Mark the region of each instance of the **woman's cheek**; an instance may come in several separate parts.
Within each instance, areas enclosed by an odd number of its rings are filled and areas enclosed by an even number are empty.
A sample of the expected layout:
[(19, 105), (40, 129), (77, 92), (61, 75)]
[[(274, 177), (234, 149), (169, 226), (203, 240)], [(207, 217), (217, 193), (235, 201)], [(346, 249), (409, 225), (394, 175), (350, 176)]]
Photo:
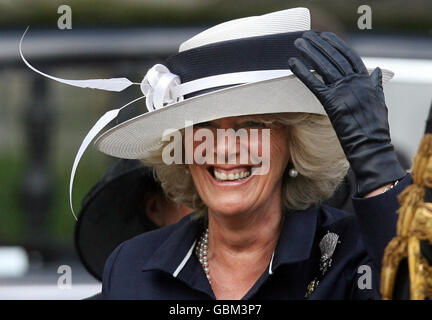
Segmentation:
[(209, 164), (214, 164), (215, 158), (214, 152), (215, 148), (214, 141), (214, 136), (213, 132), (208, 129), (199, 129), (202, 131), (194, 131), (193, 139), (192, 144), (192, 154), (188, 157), (193, 160), (193, 162), (198, 165)]
[(249, 133), (249, 143), (248, 147), (249, 151), (249, 154), (258, 155), (256, 156), (262, 157), (262, 134), (260, 133), (257, 135)]
[(272, 131), (271, 137), (270, 152), (270, 159), (278, 169), (276, 170), (284, 170), (289, 161), (288, 141), (289, 137), (288, 132), (283, 129), (276, 129)]

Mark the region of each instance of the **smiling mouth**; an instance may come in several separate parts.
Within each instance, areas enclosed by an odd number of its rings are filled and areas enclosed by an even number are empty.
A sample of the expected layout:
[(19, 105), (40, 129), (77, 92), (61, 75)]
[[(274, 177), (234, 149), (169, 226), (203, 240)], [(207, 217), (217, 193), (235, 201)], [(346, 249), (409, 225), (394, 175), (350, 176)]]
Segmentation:
[(223, 169), (218, 167), (213, 167), (213, 166), (208, 168), (210, 174), (218, 181), (238, 181), (243, 180), (250, 176), (252, 172), (252, 168), (250, 167), (240, 167), (227, 169)]

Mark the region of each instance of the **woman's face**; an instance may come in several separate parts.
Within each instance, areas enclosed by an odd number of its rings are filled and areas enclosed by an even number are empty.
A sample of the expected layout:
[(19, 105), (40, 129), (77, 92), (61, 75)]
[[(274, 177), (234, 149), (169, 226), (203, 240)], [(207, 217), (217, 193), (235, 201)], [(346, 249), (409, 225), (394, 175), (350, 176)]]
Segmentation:
[[(196, 160), (189, 167), (195, 186), (202, 200), (210, 210), (216, 213), (226, 215), (235, 215), (258, 210), (264, 210), (270, 206), (279, 205), (281, 200), (282, 177), (289, 160), (288, 139), (289, 135), (287, 127), (271, 124), (261, 121), (259, 116), (240, 116), (220, 119), (194, 126), (194, 133), (203, 128), (207, 129), (214, 133), (214, 143), (212, 149), (207, 149), (202, 155), (206, 156), (210, 151), (215, 160), (211, 163), (197, 164)], [(249, 139), (243, 140), (239, 138), (233, 140), (216, 138), (218, 129), (232, 129), (236, 132), (240, 129), (248, 133)], [(206, 140), (193, 143), (194, 155), (197, 148)], [(256, 164), (257, 155), (262, 159), (262, 163)], [(228, 163), (228, 158), (235, 159), (235, 163)], [(222, 164), (217, 158), (226, 160)], [(203, 149), (202, 146), (198, 149), (200, 154)]]

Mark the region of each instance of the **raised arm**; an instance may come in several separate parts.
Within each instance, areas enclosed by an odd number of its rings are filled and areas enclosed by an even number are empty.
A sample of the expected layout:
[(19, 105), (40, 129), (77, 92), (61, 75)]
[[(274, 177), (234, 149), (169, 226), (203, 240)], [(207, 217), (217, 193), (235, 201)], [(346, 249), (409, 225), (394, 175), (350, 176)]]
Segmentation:
[(315, 95), (319, 100), (327, 113), (357, 180), (357, 189), (353, 201), (366, 249), (379, 270), (384, 249), (387, 244), (395, 234), (397, 217), (396, 211), (400, 207), (396, 196), (411, 182), (411, 178), (401, 166), (396, 156), (390, 137), (387, 109), (382, 86), (382, 71), (377, 67), (370, 75), (360, 57), (345, 43), (333, 33), (325, 32), (307, 31), (295, 43), (302, 57), (311, 64), (322, 80), (318, 79), (305, 65), (300, 59), (292, 58), (289, 62), (292, 71)]

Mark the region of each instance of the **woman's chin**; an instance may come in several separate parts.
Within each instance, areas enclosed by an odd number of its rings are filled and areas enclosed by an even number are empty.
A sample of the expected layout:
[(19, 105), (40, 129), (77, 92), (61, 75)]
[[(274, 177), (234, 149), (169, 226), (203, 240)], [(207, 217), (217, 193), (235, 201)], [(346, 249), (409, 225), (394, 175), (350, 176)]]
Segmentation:
[(232, 216), (239, 215), (246, 212), (250, 212), (252, 205), (248, 203), (246, 203), (243, 199), (236, 201), (226, 201), (226, 199), (222, 199), (219, 201), (214, 201), (214, 205), (210, 205), (209, 208), (212, 212), (218, 215), (228, 216)]

